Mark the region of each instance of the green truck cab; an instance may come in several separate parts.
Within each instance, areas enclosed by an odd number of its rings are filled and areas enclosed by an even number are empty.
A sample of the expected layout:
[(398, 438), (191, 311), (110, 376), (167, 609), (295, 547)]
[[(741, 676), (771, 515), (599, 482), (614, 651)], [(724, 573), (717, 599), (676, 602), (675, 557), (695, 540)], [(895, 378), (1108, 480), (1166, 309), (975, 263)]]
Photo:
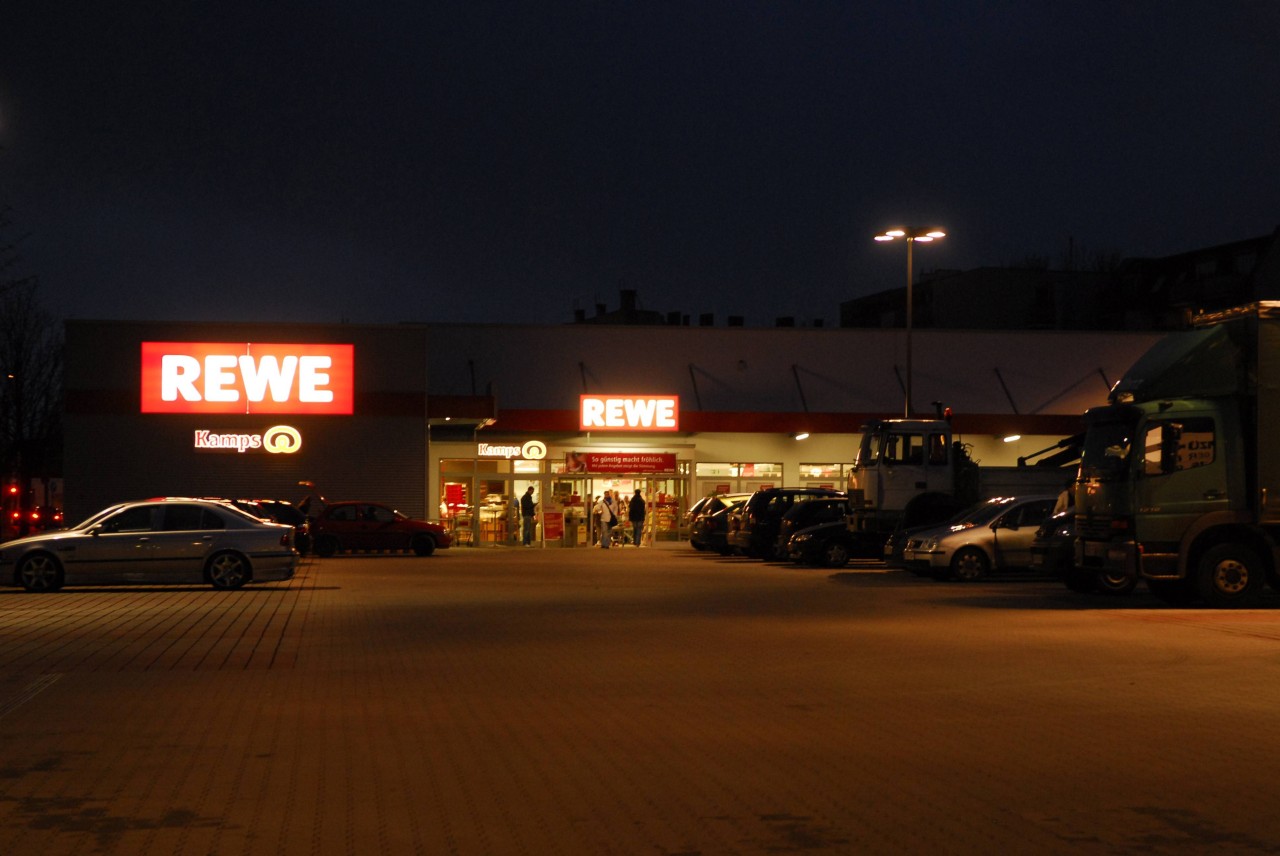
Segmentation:
[(1145, 579), (1153, 593), (1175, 604), (1201, 600), (1216, 608), (1255, 605), (1266, 583), (1276, 584), (1280, 537), (1280, 452), (1273, 435), (1280, 412), (1280, 303), (1265, 302), (1197, 317), (1193, 329), (1165, 337), (1141, 358), (1112, 389), (1110, 404), (1086, 411), (1084, 445), (1076, 491), (1076, 565), (1083, 571)]

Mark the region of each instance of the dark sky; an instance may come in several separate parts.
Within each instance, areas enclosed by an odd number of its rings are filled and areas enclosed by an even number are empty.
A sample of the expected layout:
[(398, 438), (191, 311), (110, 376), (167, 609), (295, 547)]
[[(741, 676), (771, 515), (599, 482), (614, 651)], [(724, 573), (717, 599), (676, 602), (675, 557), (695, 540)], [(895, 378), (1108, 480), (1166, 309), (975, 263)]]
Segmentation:
[(1270, 233), (1280, 222), (1280, 2), (1231, 2), (857, 2), (422, 2), (51, 2), (10, 4), (0, 28), (0, 199), (23, 236), (23, 272), (39, 275), (49, 308), (64, 317), (204, 320), (558, 322), (634, 287), (644, 308), (769, 324), (780, 314), (835, 322), (840, 300), (904, 284), (905, 247), (873, 243), (871, 236), (892, 225), (942, 225), (950, 237), (915, 252), (917, 269), (1009, 265), (1037, 255), (1059, 265), (1067, 252), (1157, 256)]

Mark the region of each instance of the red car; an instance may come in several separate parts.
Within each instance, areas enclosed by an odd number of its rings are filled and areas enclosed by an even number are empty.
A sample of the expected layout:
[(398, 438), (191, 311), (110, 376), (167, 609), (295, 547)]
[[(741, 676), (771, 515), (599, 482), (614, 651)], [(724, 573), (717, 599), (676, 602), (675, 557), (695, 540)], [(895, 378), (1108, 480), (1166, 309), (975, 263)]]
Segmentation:
[(440, 524), (410, 518), (386, 505), (370, 502), (349, 501), (328, 503), (318, 517), (312, 522), (310, 532), (314, 552), (321, 557), (333, 556), (340, 551), (398, 551), (411, 550), (419, 556), (430, 556), (435, 550), (448, 548), (452, 542), (452, 535)]

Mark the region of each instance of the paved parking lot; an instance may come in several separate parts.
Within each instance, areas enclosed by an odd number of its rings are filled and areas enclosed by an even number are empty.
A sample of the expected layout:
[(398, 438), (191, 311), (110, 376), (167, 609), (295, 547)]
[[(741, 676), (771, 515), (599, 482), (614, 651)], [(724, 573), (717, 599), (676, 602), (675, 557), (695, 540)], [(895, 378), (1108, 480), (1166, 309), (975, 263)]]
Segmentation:
[(1169, 609), (1142, 592), (1120, 601), (1078, 596), (1045, 579), (947, 585), (866, 564), (837, 573), (662, 549), (618, 550), (454, 549), (432, 557), (349, 557), (313, 562), (292, 582), (224, 593), (202, 588), (81, 589), (43, 597), (0, 589), (0, 849), (7, 854), (720, 854), (972, 852), (1147, 853), (1275, 852), (1280, 849), (1280, 822), (1270, 804), (1280, 757), (1280, 607), (1232, 613)]

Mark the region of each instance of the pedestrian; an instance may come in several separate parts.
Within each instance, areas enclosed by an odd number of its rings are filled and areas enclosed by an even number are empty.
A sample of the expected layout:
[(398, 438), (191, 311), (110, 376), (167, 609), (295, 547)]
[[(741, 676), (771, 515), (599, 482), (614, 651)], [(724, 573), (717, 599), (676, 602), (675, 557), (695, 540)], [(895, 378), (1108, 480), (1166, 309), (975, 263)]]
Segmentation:
[(594, 510), (600, 522), (600, 539), (602, 549), (610, 548), (611, 529), (616, 519), (611, 498), (610, 492), (606, 490), (602, 498), (597, 504)]
[(531, 546), (534, 538), (536, 509), (537, 503), (534, 499), (534, 487), (530, 485), (520, 501), (520, 506), (523, 525), (523, 546)]
[(1056, 515), (1062, 512), (1067, 511), (1074, 507), (1074, 479), (1068, 479), (1063, 490), (1060, 493), (1051, 512), (1052, 515)]
[(628, 510), (628, 518), (633, 528), (633, 539), (635, 546), (639, 547), (641, 543), (641, 538), (646, 512), (647, 505), (640, 489), (636, 488), (635, 492), (629, 503)]

